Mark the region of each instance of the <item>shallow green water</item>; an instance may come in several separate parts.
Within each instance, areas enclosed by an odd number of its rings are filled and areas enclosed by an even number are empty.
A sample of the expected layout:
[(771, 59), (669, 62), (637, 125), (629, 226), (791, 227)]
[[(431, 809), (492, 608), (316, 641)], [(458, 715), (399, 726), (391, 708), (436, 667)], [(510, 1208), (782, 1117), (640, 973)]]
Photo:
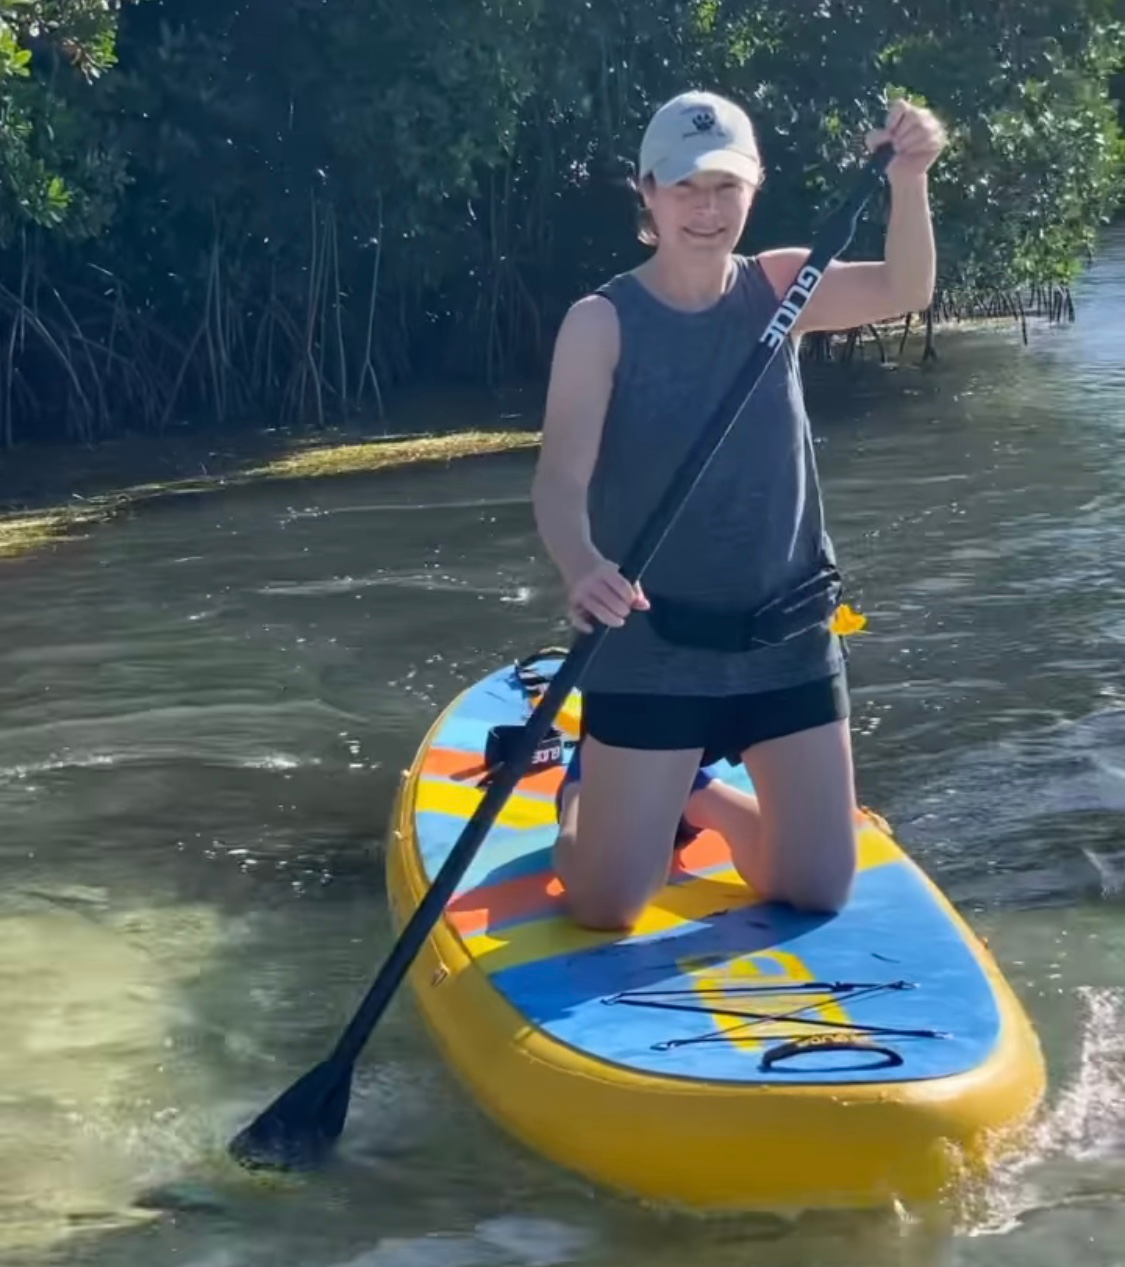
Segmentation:
[(833, 537), (871, 631), (852, 644), (860, 790), (989, 940), (1043, 1034), (1053, 1082), (1036, 1149), (1000, 1177), (975, 1220), (951, 1229), (893, 1216), (700, 1221), (660, 1215), (608, 1198), (519, 1150), (482, 1119), (444, 1073), (405, 1000), (395, 1005), (365, 1060), (337, 1164), (302, 1182), (254, 1180), (224, 1161), (225, 1139), (331, 1043), (388, 947), (379, 849), (392, 789), (433, 715), (459, 688), (504, 659), (559, 636), (556, 589), (533, 536), (527, 495), (532, 454), (181, 501), (2, 567), (5, 600), (0, 610), (0, 1017), (0, 1262), (134, 1267), (454, 1267), (562, 1263), (657, 1267), (688, 1262), (811, 1267), (962, 1264), (1093, 1267), (1125, 1262), (1125, 672), (1125, 563), (1125, 238), (1117, 235), (1082, 288), (1077, 326), (1034, 332), (1026, 350), (1014, 332), (943, 337), (937, 370), (873, 375), (846, 399), (837, 377), (812, 394)]

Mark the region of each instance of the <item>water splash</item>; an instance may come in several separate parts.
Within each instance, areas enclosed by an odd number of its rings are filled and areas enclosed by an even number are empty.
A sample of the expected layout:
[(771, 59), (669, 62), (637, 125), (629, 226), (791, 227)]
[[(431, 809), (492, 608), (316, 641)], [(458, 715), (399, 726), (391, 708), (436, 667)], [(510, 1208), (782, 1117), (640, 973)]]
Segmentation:
[(1087, 1017), (1076, 1075), (1064, 1092), (1044, 1125), (1041, 1140), (1046, 1155), (1066, 1156), (1080, 1161), (1097, 1160), (1125, 1160), (1125, 992), (1121, 989), (1079, 987), (1077, 992), (1086, 1005)]
[(1080, 987), (1075, 991), (1084, 1003), (1086, 1014), (1077, 1067), (1056, 1101), (1036, 1125), (1026, 1148), (1014, 1159), (1000, 1167), (970, 1225), (963, 1229), (968, 1236), (1001, 1235), (1014, 1230), (1035, 1213), (1070, 1204), (1089, 1195), (1084, 1187), (1086, 1168), (1094, 1163), (1098, 1169), (1097, 1182), (1103, 1193), (1108, 1188), (1106, 1166), (1125, 1168), (1125, 989)]
[(1081, 851), (1099, 878), (1103, 898), (1112, 898), (1120, 896), (1125, 890), (1125, 850), (1112, 853), (1102, 850), (1096, 850), (1088, 846), (1083, 846)]

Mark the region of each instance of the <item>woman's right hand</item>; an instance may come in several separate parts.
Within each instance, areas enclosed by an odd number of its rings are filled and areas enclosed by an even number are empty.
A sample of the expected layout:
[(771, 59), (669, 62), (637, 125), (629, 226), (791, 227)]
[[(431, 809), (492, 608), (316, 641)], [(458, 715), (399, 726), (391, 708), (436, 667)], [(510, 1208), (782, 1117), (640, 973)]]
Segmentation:
[(568, 614), (572, 625), (583, 633), (593, 632), (592, 619), (611, 627), (620, 627), (632, 610), (648, 610), (649, 603), (638, 583), (631, 583), (623, 577), (616, 565), (602, 558), (583, 574), (568, 590)]

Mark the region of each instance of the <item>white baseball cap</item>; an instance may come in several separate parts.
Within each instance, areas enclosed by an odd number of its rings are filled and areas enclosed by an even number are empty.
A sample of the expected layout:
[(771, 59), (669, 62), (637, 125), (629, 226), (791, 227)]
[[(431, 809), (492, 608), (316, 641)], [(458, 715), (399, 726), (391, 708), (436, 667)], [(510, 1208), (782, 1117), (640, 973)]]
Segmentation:
[(757, 185), (761, 176), (761, 164), (754, 128), (747, 114), (732, 101), (710, 92), (690, 91), (676, 96), (659, 108), (648, 124), (641, 143), (639, 178), (651, 175), (658, 185), (673, 185), (700, 171), (724, 171)]

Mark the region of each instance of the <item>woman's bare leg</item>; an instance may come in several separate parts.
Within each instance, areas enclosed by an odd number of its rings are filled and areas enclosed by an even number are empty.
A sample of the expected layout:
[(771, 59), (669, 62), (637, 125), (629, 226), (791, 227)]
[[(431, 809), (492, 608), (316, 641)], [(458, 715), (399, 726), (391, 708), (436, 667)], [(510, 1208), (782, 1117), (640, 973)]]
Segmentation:
[(763, 852), (768, 855), (769, 876), (776, 897), (802, 909), (835, 912), (848, 902), (857, 867), (856, 797), (849, 722), (845, 719), (753, 746), (742, 757), (756, 789), (760, 809)]
[(576, 921), (590, 928), (617, 930), (630, 928), (651, 898), (668, 880), (676, 832), (702, 755), (701, 750), (650, 751), (605, 746), (588, 734), (583, 740), (580, 788), (572, 784), (563, 794), (554, 866), (564, 885), (570, 913)]

